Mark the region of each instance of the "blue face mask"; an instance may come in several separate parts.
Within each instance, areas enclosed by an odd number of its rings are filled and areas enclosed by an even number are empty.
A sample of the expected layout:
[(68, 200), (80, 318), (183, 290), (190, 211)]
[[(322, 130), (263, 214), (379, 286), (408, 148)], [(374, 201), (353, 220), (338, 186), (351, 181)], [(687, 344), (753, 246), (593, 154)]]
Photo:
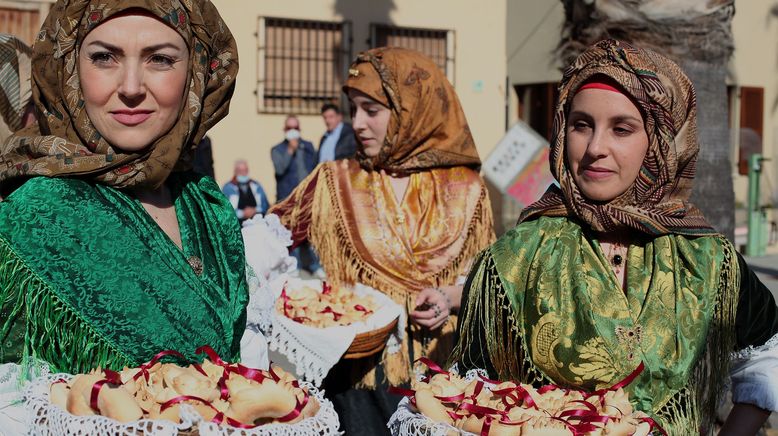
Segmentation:
[(249, 182), (250, 181), (250, 177), (247, 175), (237, 175), (236, 178), (237, 182), (243, 184), (245, 184)]

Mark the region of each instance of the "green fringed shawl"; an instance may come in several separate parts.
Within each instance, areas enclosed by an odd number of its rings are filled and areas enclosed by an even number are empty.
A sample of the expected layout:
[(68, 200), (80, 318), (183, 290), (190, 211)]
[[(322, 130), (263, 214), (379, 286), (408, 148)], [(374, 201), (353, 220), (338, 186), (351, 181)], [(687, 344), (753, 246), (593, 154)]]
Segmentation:
[[(171, 176), (168, 183), (173, 195), (183, 243), (183, 251), (174, 244), (146, 212), (139, 202), (116, 189), (79, 180), (39, 177), (30, 179), (0, 205), (0, 362), (37, 358), (47, 361), (58, 371), (83, 372), (98, 366), (113, 368), (141, 364), (162, 350), (173, 349), (193, 359), (195, 348), (208, 344), (225, 358), (237, 359), (245, 322), (245, 308), (248, 300), (243, 243), (234, 211), (212, 179), (185, 173)], [(192, 255), (201, 258), (204, 267), (201, 275), (197, 276), (187, 261)]]
[(521, 224), (500, 239), (481, 255), (472, 273), (460, 325), (460, 340), (453, 354), (454, 359), (463, 358), (481, 337), (481, 349), (501, 379), (513, 379), (537, 385), (549, 383), (591, 391), (608, 387), (623, 379), (643, 361), (646, 369), (627, 388), (634, 406), (653, 416), (670, 435), (698, 434), (694, 429), (709, 428), (724, 379), (728, 374), (729, 354), (733, 349), (739, 272), (733, 246), (720, 236), (693, 238), (675, 235), (661, 236), (629, 247), (627, 258), (627, 291), (621, 289), (598, 242), (575, 222), (562, 218), (541, 217)]

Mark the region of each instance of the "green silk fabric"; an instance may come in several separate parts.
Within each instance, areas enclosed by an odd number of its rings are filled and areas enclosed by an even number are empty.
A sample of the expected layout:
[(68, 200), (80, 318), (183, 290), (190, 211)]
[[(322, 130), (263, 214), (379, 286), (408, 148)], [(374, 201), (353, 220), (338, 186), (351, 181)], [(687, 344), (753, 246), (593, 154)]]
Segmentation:
[[(627, 291), (622, 290), (597, 240), (577, 223), (567, 218), (541, 217), (535, 220), (522, 223), (497, 241), (481, 259), (469, 292), (470, 304), (482, 311), (510, 307), (506, 329), (496, 324), (472, 327), (498, 331), (515, 332), (517, 347), (512, 348), (504, 343), (487, 345), (498, 355), (500, 350), (512, 349), (518, 356), (509, 356), (514, 362), (502, 368), (518, 368), (526, 364), (515, 360), (528, 360), (531, 367), (542, 375), (539, 380), (590, 391), (607, 388), (624, 379), (644, 361), (645, 369), (626, 389), (634, 406), (655, 417), (669, 430), (703, 425), (700, 406), (708, 407), (708, 397), (716, 397), (715, 389), (700, 393), (726, 373), (727, 357), (734, 335), (734, 314), (736, 303), (737, 266), (731, 244), (719, 236), (691, 238), (672, 234), (649, 239), (629, 246), (626, 265)], [(496, 305), (483, 304), (484, 297), (497, 300)], [(489, 287), (501, 289), (498, 296), (490, 295)], [(491, 341), (506, 341), (510, 339), (491, 336)], [(517, 374), (499, 374), (518, 378)], [(493, 273), (484, 270), (489, 265)]]
[[(173, 196), (184, 250), (173, 243), (137, 200), (121, 191), (107, 186), (74, 179), (37, 177), (27, 181), (0, 205), (0, 363), (33, 357), (47, 361), (58, 371), (83, 372), (98, 366), (113, 368), (143, 363), (162, 350), (176, 350), (193, 360), (198, 346), (209, 345), (225, 359), (236, 360), (239, 356), (240, 340), (244, 331), (248, 294), (245, 276), (245, 254), (239, 226), (232, 208), (213, 180), (190, 173), (174, 173), (167, 182)], [(192, 255), (202, 259), (203, 271), (198, 277), (187, 261)]]

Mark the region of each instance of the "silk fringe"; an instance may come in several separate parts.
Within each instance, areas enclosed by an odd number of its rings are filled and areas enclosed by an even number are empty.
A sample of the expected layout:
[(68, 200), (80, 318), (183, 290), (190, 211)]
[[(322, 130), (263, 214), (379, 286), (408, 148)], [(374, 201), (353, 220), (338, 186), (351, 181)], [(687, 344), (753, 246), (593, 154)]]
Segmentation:
[[(341, 209), (336, 198), (337, 188), (332, 171), (323, 171), (326, 187), (317, 188), (313, 200), (313, 208), (309, 236), (325, 271), (329, 272), (328, 278), (334, 285), (361, 283), (379, 290), (387, 295), (408, 312), (415, 306), (416, 290), (410, 290), (390, 280), (364, 261), (355, 248)], [(452, 284), (479, 251), (494, 241), (493, 224), (490, 202), (486, 191), (483, 187), (478, 203), (468, 228), (465, 243), (458, 256), (432, 278), (430, 286), (442, 286)], [(418, 334), (413, 337), (414, 356), (418, 358), (423, 355), (439, 362), (445, 361), (449, 357), (457, 318), (453, 317), (449, 322), (423, 345)], [(381, 360), (388, 383), (395, 386), (409, 382), (413, 376), (409, 350), (411, 341), (406, 333), (400, 351), (391, 355), (385, 350)], [(374, 388), (377, 384), (374, 367), (353, 383), (357, 388)], [(364, 365), (375, 367), (374, 360), (364, 359)]]
[(16, 323), (24, 323), (25, 328), (22, 366), (28, 369), (35, 360), (42, 360), (49, 363), (54, 371), (61, 371), (73, 373), (85, 373), (97, 367), (118, 369), (132, 364), (132, 360), (111, 344), (75, 311), (57, 296), (53, 291), (14, 251), (6, 240), (0, 238), (0, 285), (0, 303), (13, 305), (11, 316), (4, 320), (0, 332), (0, 338), (6, 338)]

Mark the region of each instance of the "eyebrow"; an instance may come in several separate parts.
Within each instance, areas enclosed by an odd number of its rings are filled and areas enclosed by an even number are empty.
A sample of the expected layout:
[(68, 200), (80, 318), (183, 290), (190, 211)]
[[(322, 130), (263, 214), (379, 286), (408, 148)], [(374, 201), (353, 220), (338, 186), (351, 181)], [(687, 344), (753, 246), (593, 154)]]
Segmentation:
[[(611, 120), (616, 122), (623, 121), (632, 121), (638, 123), (643, 124), (642, 118), (637, 118), (633, 116), (629, 115), (618, 115), (611, 117)], [(589, 113), (581, 111), (571, 111), (568, 116), (568, 118), (579, 117), (584, 118), (591, 119), (593, 118)]]
[[(145, 47), (142, 50), (143, 53), (150, 53), (155, 52), (162, 49), (169, 48), (176, 50), (183, 50), (182, 48), (172, 43), (167, 42)], [(121, 48), (103, 41), (97, 40), (91, 42), (88, 46), (100, 46), (112, 52), (119, 54), (123, 54), (124, 50)]]

